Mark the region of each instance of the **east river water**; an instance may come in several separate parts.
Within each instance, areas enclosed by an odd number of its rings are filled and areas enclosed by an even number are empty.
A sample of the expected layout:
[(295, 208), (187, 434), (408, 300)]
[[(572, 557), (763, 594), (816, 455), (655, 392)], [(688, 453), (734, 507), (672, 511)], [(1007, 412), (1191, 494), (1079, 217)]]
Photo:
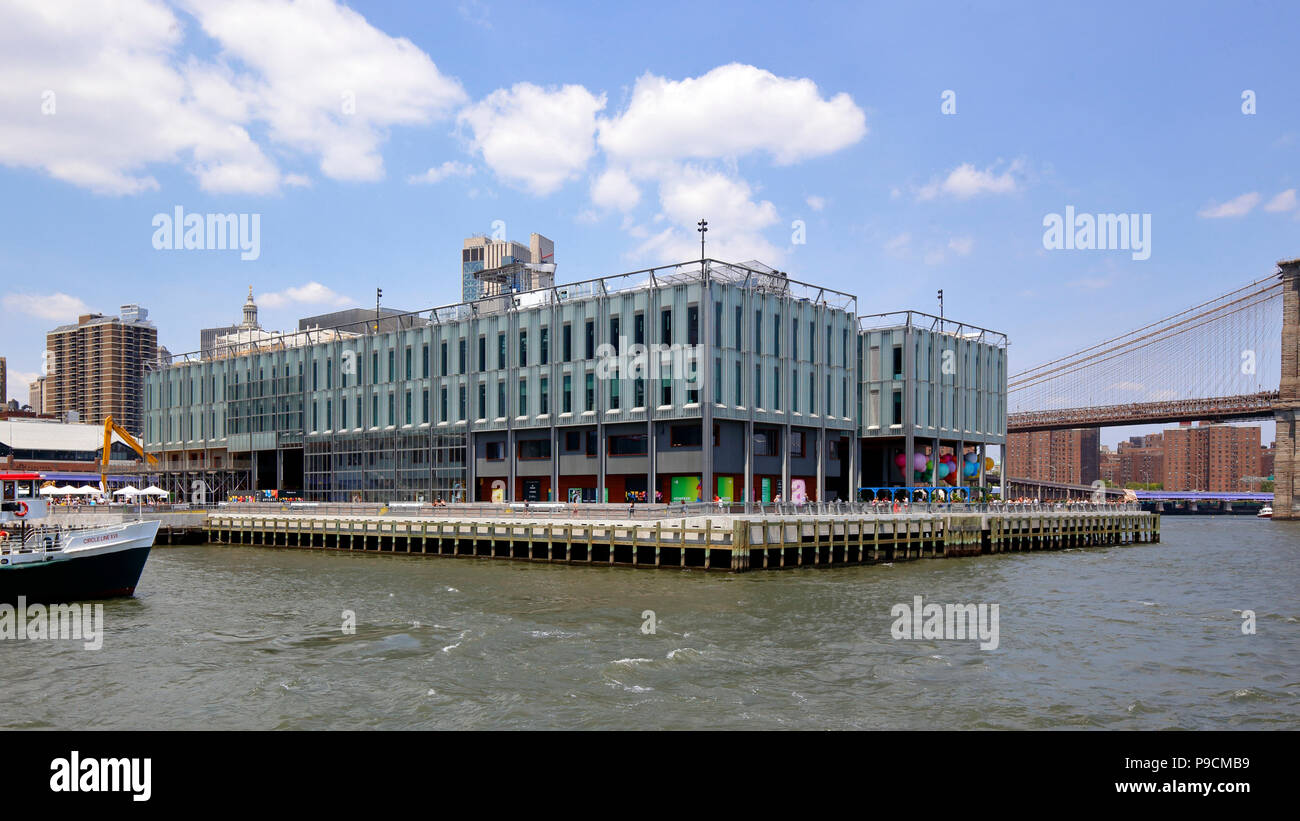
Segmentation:
[[(1300, 729), (1300, 525), (1241, 517), (1166, 517), (1161, 544), (910, 562), (857, 568), (718, 574), (249, 547), (159, 547), (154, 550), (134, 598), (106, 602), (103, 647), (92, 651), (75, 641), (0, 640), (0, 680), (8, 697), (0, 701), (0, 727), (134, 729), (588, 728), (593, 729), (927, 728)], [(891, 609), (917, 596), (928, 604), (998, 604), (998, 647), (982, 651), (977, 640), (893, 639)], [(355, 615), (355, 632), (345, 631), (346, 610)]]

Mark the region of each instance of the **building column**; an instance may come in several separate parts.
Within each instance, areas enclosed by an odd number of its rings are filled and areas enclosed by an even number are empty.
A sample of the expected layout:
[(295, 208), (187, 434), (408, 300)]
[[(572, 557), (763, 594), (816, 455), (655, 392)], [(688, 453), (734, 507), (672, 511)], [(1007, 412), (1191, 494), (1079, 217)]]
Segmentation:
[(781, 488), (780, 492), (783, 502), (789, 502), (791, 475), (790, 452), (790, 444), (792, 437), (792, 427), (789, 423), (783, 427), (782, 458), (782, 471)]
[(816, 469), (817, 495), (815, 501), (821, 502), (825, 500), (825, 470), (827, 439), (825, 425), (817, 428), (817, 465)]
[(702, 282), (698, 329), (698, 343), (692, 354), (696, 359), (695, 377), (703, 382), (699, 390), (702, 420), (702, 452), (703, 458), (701, 482), (701, 500), (711, 502), (717, 491), (714, 475), (714, 456), (713, 433), (714, 405), (717, 399), (713, 394), (713, 359), (714, 355), (712, 330), (713, 318), (713, 303), (708, 263), (702, 262)]
[[(465, 471), (466, 479), (463, 502), (470, 502), (477, 501), (477, 485), (475, 439), (474, 434), (470, 427), (470, 422), (466, 420), (465, 445)], [(468, 403), (468, 385), (467, 387), (467, 405)]]
[(549, 431), (551, 459), (550, 468), (550, 502), (562, 502), (566, 500), (560, 498), (558, 485), (559, 481), (559, 450), (558, 431), (554, 421), (554, 414), (549, 414), (552, 418)]
[(516, 479), (517, 467), (516, 460), (517, 456), (516, 449), (516, 433), (513, 427), (508, 427), (506, 449), (507, 447), (508, 481), (507, 498), (509, 502), (513, 503), (516, 499)]
[(752, 417), (745, 422), (744, 470), (745, 479), (744, 500), (746, 514), (751, 512), (753, 499), (753, 449), (754, 425)]

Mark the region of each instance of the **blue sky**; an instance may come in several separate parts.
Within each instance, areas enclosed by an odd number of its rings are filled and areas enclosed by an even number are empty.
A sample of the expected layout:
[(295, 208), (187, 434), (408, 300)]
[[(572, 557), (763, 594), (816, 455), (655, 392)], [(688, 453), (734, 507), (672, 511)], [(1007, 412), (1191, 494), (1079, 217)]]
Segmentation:
[[(200, 327), (235, 322), (248, 284), (261, 296), (263, 327), (290, 328), (298, 318), (345, 304), (370, 305), (377, 285), (389, 306), (415, 310), (458, 300), (460, 240), (503, 221), (512, 240), (537, 231), (554, 239), (561, 281), (673, 262), (697, 253), (696, 218), (710, 219), (711, 256), (762, 260), (799, 278), (859, 294), (861, 313), (935, 306), (935, 289), (944, 288), (948, 315), (1009, 333), (1013, 371), (1139, 325), (1269, 274), (1278, 259), (1300, 255), (1300, 75), (1294, 57), (1300, 10), (1288, 3), (1050, 4), (715, 4), (443, 3), (121, 2), (115, 10), (21, 0), (0, 11), (0, 279), (5, 283), (0, 348), (11, 370), (10, 395), (26, 398), (21, 377), (38, 372), (45, 331), (86, 309), (110, 313), (129, 301), (145, 305), (173, 353), (195, 349)], [(1080, 212), (1151, 214), (1151, 255), (1143, 261), (1122, 250), (1045, 251), (1043, 218), (1069, 206)], [(260, 214), (260, 257), (247, 262), (229, 250), (155, 250), (151, 219), (178, 206), (187, 212)], [(956, 114), (941, 113), (944, 91), (955, 92)], [(803, 220), (807, 242), (792, 244), (794, 221)], [(1254, 92), (1255, 114), (1242, 113), (1245, 90)]]

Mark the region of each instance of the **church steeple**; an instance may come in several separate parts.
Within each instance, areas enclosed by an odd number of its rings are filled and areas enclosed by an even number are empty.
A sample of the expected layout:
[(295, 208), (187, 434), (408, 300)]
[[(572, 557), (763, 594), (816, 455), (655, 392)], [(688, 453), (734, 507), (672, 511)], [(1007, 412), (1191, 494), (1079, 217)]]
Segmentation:
[(258, 328), (257, 313), (257, 307), (254, 301), (252, 286), (250, 284), (248, 297), (243, 307), (243, 318), (242, 327), (249, 328)]

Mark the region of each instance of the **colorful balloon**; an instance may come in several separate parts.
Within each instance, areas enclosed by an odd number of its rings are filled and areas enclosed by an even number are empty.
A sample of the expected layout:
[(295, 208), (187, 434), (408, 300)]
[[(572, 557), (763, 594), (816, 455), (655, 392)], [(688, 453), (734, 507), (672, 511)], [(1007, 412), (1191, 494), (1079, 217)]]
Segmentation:
[(905, 466), (906, 461), (906, 457), (904, 453), (900, 453), (896, 455), (895, 462), (896, 466), (901, 469)]

